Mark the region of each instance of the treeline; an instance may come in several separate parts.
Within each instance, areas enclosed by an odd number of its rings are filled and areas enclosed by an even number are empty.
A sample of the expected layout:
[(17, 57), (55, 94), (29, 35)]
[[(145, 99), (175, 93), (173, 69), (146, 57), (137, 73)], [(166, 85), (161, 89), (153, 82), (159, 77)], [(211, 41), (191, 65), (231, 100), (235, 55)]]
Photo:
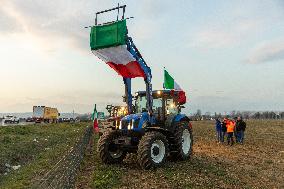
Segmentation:
[(190, 118), (193, 120), (210, 120), (218, 118), (233, 118), (241, 116), (244, 119), (284, 119), (284, 111), (277, 111), (279, 112), (271, 111), (265, 111), (259, 112), (261, 111), (256, 112), (252, 111), (234, 111), (227, 113), (222, 114), (220, 113), (216, 113), (212, 114), (209, 112), (207, 112), (204, 114), (201, 113), (201, 110), (197, 110), (197, 112), (191, 115)]

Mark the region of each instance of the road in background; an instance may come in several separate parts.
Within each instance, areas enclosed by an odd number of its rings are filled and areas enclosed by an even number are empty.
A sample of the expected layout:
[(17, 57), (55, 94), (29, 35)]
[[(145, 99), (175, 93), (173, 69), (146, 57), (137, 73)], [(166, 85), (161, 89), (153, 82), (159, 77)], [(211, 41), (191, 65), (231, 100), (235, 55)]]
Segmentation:
[(4, 121), (1, 117), (0, 120), (0, 126), (17, 126), (30, 125), (35, 123), (33, 122), (20, 121), (17, 125), (17, 123), (4, 123)]

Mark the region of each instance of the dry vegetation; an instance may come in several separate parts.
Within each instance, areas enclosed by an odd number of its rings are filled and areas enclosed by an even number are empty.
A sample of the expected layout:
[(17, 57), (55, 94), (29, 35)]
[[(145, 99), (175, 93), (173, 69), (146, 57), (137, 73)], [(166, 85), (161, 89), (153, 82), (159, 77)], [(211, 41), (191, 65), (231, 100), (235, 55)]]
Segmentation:
[(284, 121), (279, 121), (251, 120), (247, 122), (246, 140), (244, 145), (239, 145), (229, 146), (221, 144), (217, 144), (215, 141), (214, 122), (207, 121), (197, 122), (193, 122), (194, 132), (194, 154), (190, 160), (182, 162), (169, 162), (163, 167), (156, 170), (146, 171), (140, 169), (136, 162), (136, 157), (133, 153), (129, 155), (122, 165), (102, 165), (95, 151), (96, 143), (92, 149), (92, 153), (88, 155), (82, 167), (82, 174), (78, 179), (77, 188), (175, 188), (284, 188)]

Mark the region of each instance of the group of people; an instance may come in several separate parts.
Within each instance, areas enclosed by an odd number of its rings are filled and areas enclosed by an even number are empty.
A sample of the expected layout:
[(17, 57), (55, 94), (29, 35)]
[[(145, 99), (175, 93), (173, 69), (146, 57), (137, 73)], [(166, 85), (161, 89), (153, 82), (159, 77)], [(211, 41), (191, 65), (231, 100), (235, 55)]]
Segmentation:
[(234, 138), (236, 139), (236, 143), (243, 144), (244, 140), (244, 133), (246, 128), (246, 124), (245, 121), (243, 121), (242, 117), (238, 117), (234, 119), (232, 119), (224, 118), (222, 122), (219, 117), (216, 120), (216, 130), (217, 142), (220, 143), (224, 143), (225, 136), (227, 136), (227, 144), (232, 146), (234, 143)]

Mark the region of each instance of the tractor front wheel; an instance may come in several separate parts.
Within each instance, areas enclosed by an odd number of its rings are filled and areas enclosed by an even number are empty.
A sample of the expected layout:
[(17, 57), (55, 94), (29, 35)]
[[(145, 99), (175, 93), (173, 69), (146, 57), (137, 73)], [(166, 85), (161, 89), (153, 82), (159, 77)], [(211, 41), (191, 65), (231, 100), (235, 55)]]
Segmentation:
[(168, 143), (166, 138), (162, 133), (153, 131), (154, 132), (147, 132), (142, 138), (139, 143), (138, 148), (137, 158), (141, 167), (144, 169), (148, 169), (158, 167), (164, 164), (165, 163), (168, 152)]
[(122, 162), (125, 157), (127, 153), (119, 148), (119, 146), (114, 143), (115, 139), (117, 139), (122, 136), (120, 132), (115, 130), (110, 130), (112, 131), (107, 131), (103, 133), (98, 142), (97, 152), (98, 152), (100, 157), (103, 162), (103, 163), (110, 164), (118, 163)]

